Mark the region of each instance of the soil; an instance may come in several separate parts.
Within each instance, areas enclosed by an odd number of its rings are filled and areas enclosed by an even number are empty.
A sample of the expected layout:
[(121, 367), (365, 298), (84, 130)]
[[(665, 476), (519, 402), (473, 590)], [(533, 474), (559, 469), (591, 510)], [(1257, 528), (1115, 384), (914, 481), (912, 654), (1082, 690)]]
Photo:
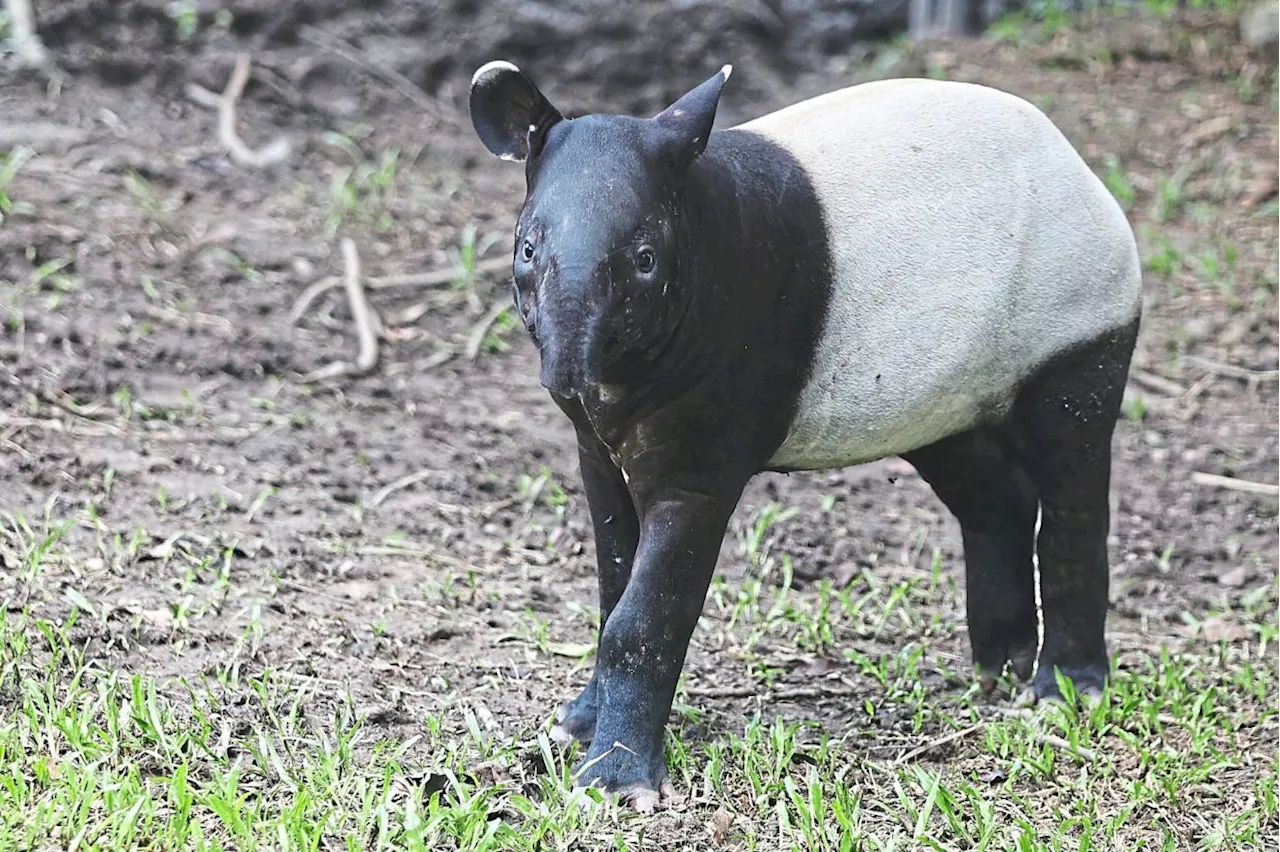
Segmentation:
[[(1277, 480), (1277, 133), (1274, 66), (1240, 48), (1231, 22), (1187, 12), (1159, 22), (1136, 16), (1015, 41), (961, 40), (914, 45), (835, 43), (814, 51), (741, 9), (651, 2), (629, 15), (538, 24), (544, 3), (271, 3), (199, 4), (189, 38), (164, 2), (42, 4), (40, 28), (66, 75), (58, 89), (32, 71), (0, 76), (0, 146), (26, 141), (36, 152), (3, 192), (17, 205), (0, 226), (0, 487), (10, 528), (0, 546), (0, 597), (52, 615), (69, 610), (68, 589), (95, 604), (92, 652), (119, 668), (198, 677), (234, 659), (343, 685), (363, 702), (380, 731), (410, 736), (424, 714), (479, 695), (505, 732), (536, 727), (585, 681), (587, 669), (569, 657), (532, 653), (530, 635), (542, 623), (552, 643), (590, 643), (595, 564), (570, 427), (537, 384), (536, 353), (522, 334), (499, 321), (472, 359), (465, 350), (478, 321), (509, 292), (498, 275), (452, 284), (370, 290), (383, 327), (378, 368), (364, 378), (305, 379), (331, 361), (356, 357), (356, 337), (342, 287), (328, 290), (295, 322), (290, 312), (306, 287), (342, 272), (339, 237), (355, 239), (368, 277), (450, 269), (469, 245), (484, 259), (503, 257), (523, 191), (522, 169), (489, 158), (471, 132), (464, 105), (470, 71), (495, 56), (517, 60), (565, 109), (652, 113), (729, 61), (736, 65), (719, 126), (855, 80), (926, 73), (1002, 87), (1038, 103), (1123, 196), (1152, 269), (1129, 403), (1114, 440), (1111, 643), (1122, 668), (1133, 651), (1193, 644), (1189, 625), (1208, 619), (1221, 639), (1247, 641), (1246, 611), (1276, 597), (1277, 497), (1200, 483), (1196, 471), (1274, 485)], [(790, 556), (801, 595), (824, 578), (841, 588), (870, 568), (886, 579), (927, 575), (936, 545), (944, 572), (963, 585), (958, 526), (908, 465), (891, 459), (839, 472), (759, 476), (743, 499), (722, 553), (721, 572), (734, 584), (752, 569), (740, 539), (771, 503), (800, 510), (768, 532), (767, 550)], [(252, 57), (254, 74), (238, 107), (238, 131), (252, 148), (283, 134), (294, 150), (283, 164), (258, 170), (233, 163), (218, 142), (215, 115), (184, 94), (189, 83), (220, 92), (240, 50)], [(732, 693), (748, 676), (699, 632), (689, 656), (687, 686)], [(34, 588), (18, 584), (20, 526), (65, 530)], [(836, 708), (796, 700), (763, 709), (844, 729), (863, 723)], [(705, 700), (711, 725), (744, 711), (744, 699)], [(793, 649), (774, 648), (790, 679), (806, 681)], [(961, 669), (968, 652), (961, 633), (950, 650)]]

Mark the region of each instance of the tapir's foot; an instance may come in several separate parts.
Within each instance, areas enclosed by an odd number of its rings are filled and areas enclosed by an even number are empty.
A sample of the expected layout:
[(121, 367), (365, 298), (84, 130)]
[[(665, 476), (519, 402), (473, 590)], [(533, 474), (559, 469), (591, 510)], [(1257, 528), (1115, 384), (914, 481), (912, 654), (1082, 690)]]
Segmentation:
[(1034, 609), (1030, 613), (1009, 620), (999, 619), (971, 619), (970, 633), (975, 669), (980, 688), (985, 693), (990, 693), (996, 688), (997, 678), (1005, 671), (1006, 662), (1017, 679), (1023, 682), (1031, 680), (1037, 656), (1038, 637)]
[(596, 681), (594, 676), (578, 697), (560, 707), (557, 716), (557, 722), (552, 729), (550, 736), (553, 741), (566, 744), (575, 740), (584, 744), (589, 744), (593, 738), (598, 714)]
[(1107, 664), (1103, 662), (1073, 664), (1054, 663), (1048, 654), (1041, 660), (1033, 685), (1035, 697), (1041, 701), (1062, 701), (1063, 697), (1059, 688), (1055, 673), (1055, 667), (1070, 681), (1077, 695), (1085, 698), (1096, 699), (1102, 696), (1107, 677)]
[(619, 743), (604, 744), (598, 742), (593, 744), (586, 757), (573, 771), (575, 787), (596, 787), (619, 796), (625, 804), (642, 813), (652, 812), (659, 804), (670, 805), (680, 799), (668, 777), (662, 750), (657, 748), (656, 756), (646, 757)]

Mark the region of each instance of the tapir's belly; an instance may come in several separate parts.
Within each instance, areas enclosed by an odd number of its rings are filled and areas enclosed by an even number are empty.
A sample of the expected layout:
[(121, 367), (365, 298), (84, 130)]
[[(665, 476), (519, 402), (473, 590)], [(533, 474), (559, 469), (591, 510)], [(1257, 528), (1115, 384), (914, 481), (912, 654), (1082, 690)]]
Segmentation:
[(1141, 308), (1141, 274), (1133, 233), (1117, 203), (1057, 129), (1035, 108), (1016, 97), (982, 87), (931, 81), (890, 81), (853, 87), (785, 109), (742, 126), (786, 148), (803, 167), (823, 208), (832, 264), (828, 313), (816, 339), (809, 379), (799, 393), (794, 421), (769, 465), (782, 469), (809, 469), (848, 465), (905, 452), (1004, 415), (1024, 381), (1056, 354), (1132, 322)]

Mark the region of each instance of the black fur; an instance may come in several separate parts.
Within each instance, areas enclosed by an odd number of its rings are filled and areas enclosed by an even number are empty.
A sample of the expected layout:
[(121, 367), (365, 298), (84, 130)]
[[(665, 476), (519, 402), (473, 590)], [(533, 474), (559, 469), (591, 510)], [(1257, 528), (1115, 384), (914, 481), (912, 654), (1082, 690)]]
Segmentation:
[[(1019, 679), (1031, 678), (1038, 642), (1032, 553), (1038, 555), (1045, 634), (1033, 685), (1039, 697), (1058, 695), (1054, 667), (1070, 678), (1077, 690), (1101, 691), (1109, 671), (1104, 632), (1108, 602), (1109, 576), (1106, 541), (1110, 518), (1109, 493), (1111, 443), (1139, 325), (1137, 318), (1131, 324), (1064, 352), (1036, 371), (1022, 387), (1009, 415), (1003, 420), (904, 454), (961, 524), (965, 554), (967, 619), (973, 657), (985, 690), (991, 688), (1008, 660)], [(1038, 507), (1042, 513), (1039, 535), (1034, 532)]]
[[(692, 165), (673, 217), (680, 266), (677, 285), (688, 289), (688, 301), (661, 349), (625, 382), (611, 387), (607, 402), (598, 387), (575, 398), (555, 397), (578, 429), (582, 470), (597, 539), (602, 624), (597, 669), (584, 693), (562, 711), (562, 728), (593, 743), (585, 762), (610, 754), (591, 767), (592, 778), (613, 789), (639, 784), (652, 788), (663, 780), (662, 734), (691, 633), (702, 607), (726, 525), (749, 478), (761, 470), (784, 439), (807, 375), (830, 296), (830, 258), (820, 206), (804, 172), (778, 147), (747, 131), (713, 133), (708, 150)], [(632, 749), (608, 751), (615, 740)]]

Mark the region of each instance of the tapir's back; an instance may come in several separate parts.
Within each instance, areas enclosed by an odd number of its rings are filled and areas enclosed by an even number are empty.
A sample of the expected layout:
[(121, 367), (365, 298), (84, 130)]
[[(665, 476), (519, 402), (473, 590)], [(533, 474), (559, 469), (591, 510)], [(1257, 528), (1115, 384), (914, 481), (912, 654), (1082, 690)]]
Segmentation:
[(1141, 310), (1141, 274), (1135, 241), (1122, 210), (1056, 127), (1029, 103), (1006, 93), (971, 84), (915, 79), (882, 81), (837, 91), (762, 117), (736, 128), (762, 135), (789, 151), (805, 170), (824, 209), (833, 266), (830, 305), (809, 382), (803, 392), (789, 437), (772, 461), (780, 469), (855, 463), (902, 452), (963, 430), (1009, 406), (1018, 384), (1053, 356), (1133, 322)]

